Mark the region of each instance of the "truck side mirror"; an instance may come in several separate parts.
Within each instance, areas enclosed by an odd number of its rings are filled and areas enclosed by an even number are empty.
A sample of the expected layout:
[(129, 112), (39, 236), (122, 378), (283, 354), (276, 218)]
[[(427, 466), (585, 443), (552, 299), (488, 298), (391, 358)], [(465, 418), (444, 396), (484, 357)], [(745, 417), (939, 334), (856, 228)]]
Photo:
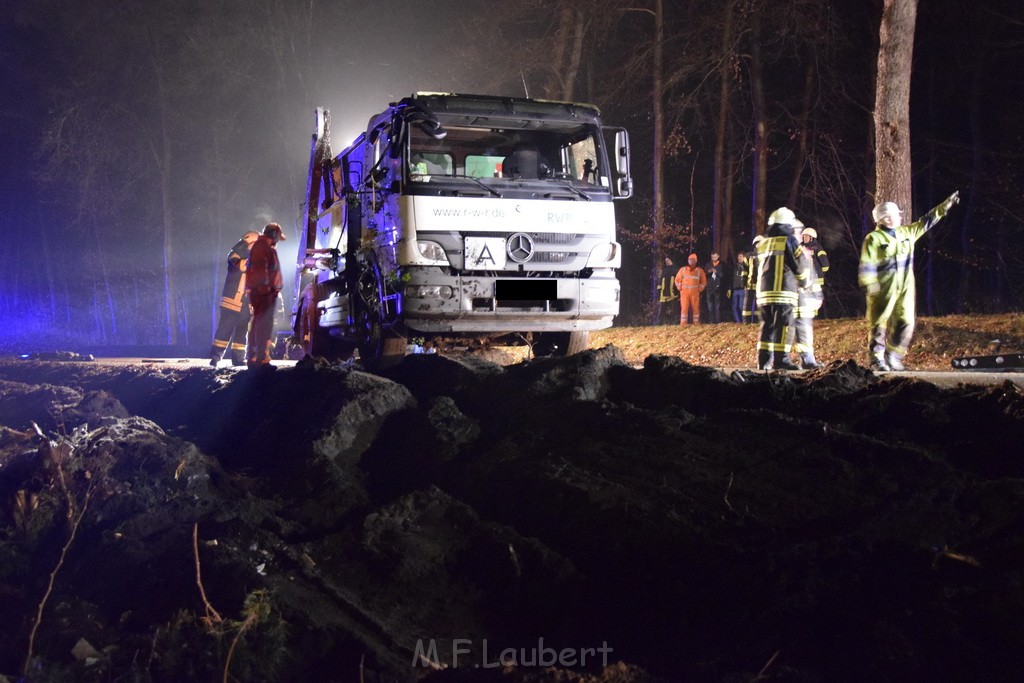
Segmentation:
[(628, 132), (624, 129), (617, 129), (615, 135), (615, 163), (617, 175), (616, 180), (616, 196), (619, 198), (628, 198), (632, 196), (633, 186), (630, 171), (630, 150)]

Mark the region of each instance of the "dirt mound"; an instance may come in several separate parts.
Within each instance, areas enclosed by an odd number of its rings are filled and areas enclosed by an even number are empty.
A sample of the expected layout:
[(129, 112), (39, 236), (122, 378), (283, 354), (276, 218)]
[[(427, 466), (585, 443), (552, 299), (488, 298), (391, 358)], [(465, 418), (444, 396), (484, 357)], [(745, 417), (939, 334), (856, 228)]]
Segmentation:
[(568, 357), (504, 366), (474, 357), (410, 356), (383, 377), (306, 360), (295, 368), (244, 372), (98, 367), (83, 363), (0, 361), (0, 618), (0, 673), (32, 678), (179, 680), (232, 676), (240, 680), (551, 681), (749, 680), (760, 674), (780, 680), (1006, 678), (1024, 655), (1024, 636), (1016, 626), (1024, 604), (1024, 465), (1017, 454), (1024, 432), (1024, 401), (1015, 385), (946, 389), (902, 378), (883, 381), (850, 361), (805, 374), (725, 373), (668, 356), (652, 356), (636, 369), (612, 346)]

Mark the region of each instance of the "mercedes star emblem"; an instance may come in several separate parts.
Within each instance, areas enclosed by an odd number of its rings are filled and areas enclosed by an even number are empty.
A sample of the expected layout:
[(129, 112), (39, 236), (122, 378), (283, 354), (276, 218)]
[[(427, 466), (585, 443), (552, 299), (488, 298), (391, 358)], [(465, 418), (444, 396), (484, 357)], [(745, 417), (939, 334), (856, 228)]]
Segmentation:
[(517, 263), (524, 263), (530, 260), (534, 251), (534, 245), (533, 240), (527, 233), (516, 233), (509, 237), (506, 248), (507, 253), (510, 259)]

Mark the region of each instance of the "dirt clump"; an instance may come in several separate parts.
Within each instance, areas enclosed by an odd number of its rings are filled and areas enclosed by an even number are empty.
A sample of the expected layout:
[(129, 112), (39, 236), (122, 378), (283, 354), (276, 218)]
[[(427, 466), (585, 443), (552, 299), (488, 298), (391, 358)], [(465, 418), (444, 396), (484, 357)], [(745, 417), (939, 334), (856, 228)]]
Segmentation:
[(0, 616), (0, 675), (29, 678), (173, 680), (233, 677), (238, 680), (529, 681), (821, 680), (1007, 678), (1024, 655), (1024, 639), (1017, 625), (1024, 606), (1024, 467), (1017, 455), (1024, 432), (1024, 401), (1014, 384), (943, 389), (907, 378), (880, 379), (854, 362), (837, 360), (808, 374), (725, 372), (668, 355), (647, 356), (639, 366), (613, 346), (562, 358), (547, 358), (505, 366), (468, 354), (410, 356), (383, 377), (307, 359), (295, 367), (230, 373), (204, 369), (107, 368), (85, 363), (0, 360)]

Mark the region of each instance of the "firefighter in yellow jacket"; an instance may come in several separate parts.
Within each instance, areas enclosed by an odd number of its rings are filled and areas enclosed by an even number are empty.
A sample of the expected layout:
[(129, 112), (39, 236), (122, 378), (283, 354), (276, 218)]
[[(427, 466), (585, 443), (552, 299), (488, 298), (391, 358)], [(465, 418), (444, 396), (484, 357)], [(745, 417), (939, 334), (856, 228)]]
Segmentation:
[(679, 269), (673, 281), (680, 294), (680, 325), (688, 325), (688, 317), (692, 319), (693, 324), (700, 324), (700, 295), (705, 289), (707, 282), (705, 272), (697, 264), (698, 258), (696, 254), (690, 254), (687, 261), (687, 265)]
[(229, 251), (227, 259), (227, 272), (220, 302), (218, 321), (211, 349), (211, 366), (216, 367), (230, 348), (231, 365), (240, 366), (245, 364), (245, 354), (246, 336), (250, 315), (245, 272), (251, 246), (260, 234), (254, 231), (248, 231)]
[(799, 358), (802, 369), (812, 369), (822, 367), (815, 357), (813, 323), (816, 316), (823, 303), (824, 295), (824, 278), (830, 267), (827, 253), (817, 240), (817, 230), (801, 225), (798, 230), (803, 254), (808, 271), (807, 285), (798, 289), (798, 300), (792, 332), (793, 350)]
[(914, 332), (916, 308), (916, 294), (913, 261), (915, 242), (935, 225), (959, 200), (958, 191), (953, 194), (918, 220), (908, 225), (901, 225), (901, 211), (894, 202), (883, 202), (874, 207), (872, 215), (877, 227), (866, 236), (862, 246), (858, 275), (859, 285), (866, 294), (867, 316), (869, 327), (869, 356), (872, 370), (905, 370), (902, 360), (907, 352)]
[(800, 368), (789, 360), (790, 345), (787, 334), (795, 321), (795, 311), (798, 301), (798, 288), (806, 285), (808, 280), (806, 261), (803, 257), (801, 245), (794, 234), (794, 227), (798, 222), (793, 212), (784, 206), (771, 213), (768, 222), (769, 228), (757, 248), (757, 266), (756, 299), (761, 319), (760, 337), (758, 347), (758, 368), (766, 370), (796, 370)]

